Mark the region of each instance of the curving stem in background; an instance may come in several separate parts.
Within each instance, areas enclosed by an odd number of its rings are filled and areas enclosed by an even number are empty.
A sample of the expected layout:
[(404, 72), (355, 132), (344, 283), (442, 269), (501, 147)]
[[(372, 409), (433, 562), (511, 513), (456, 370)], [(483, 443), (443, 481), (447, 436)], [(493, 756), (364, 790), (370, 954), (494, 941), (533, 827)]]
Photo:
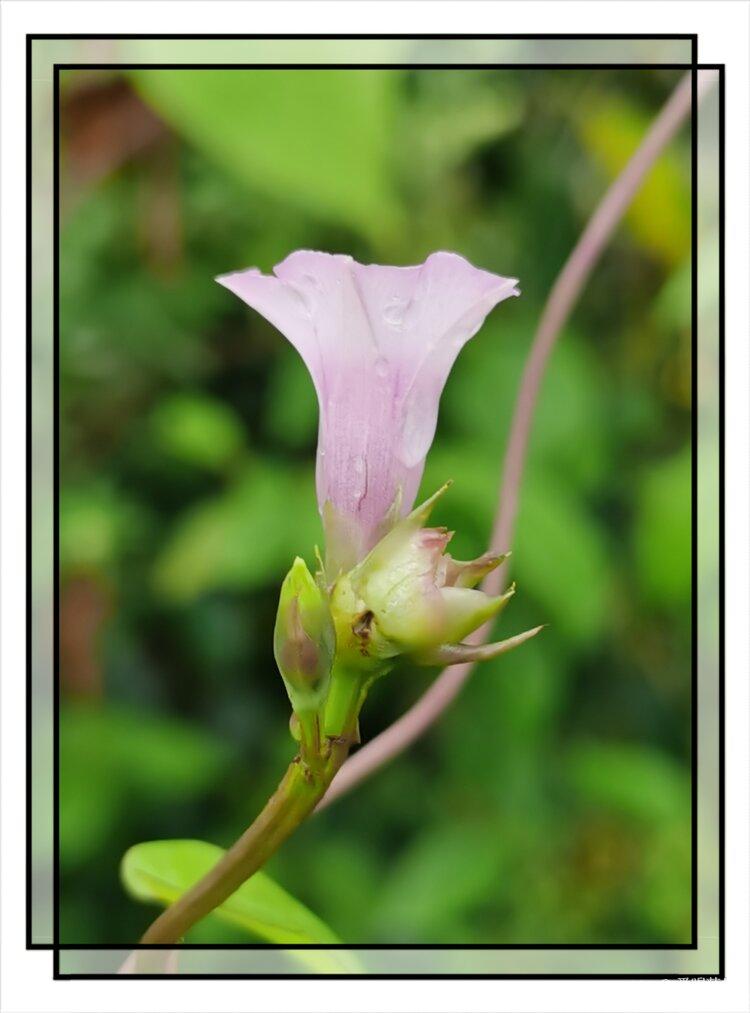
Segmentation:
[[(552, 350), (594, 266), (653, 165), (690, 114), (692, 102), (692, 72), (688, 72), (681, 80), (653, 122), (640, 145), (603, 197), (553, 285), (540, 320), (522, 376), (503, 465), (500, 497), (490, 545), (504, 547), (511, 543), (529, 437), (541, 382)], [(468, 663), (444, 669), (425, 693), (406, 713), (347, 760), (335, 777), (318, 808), (325, 807), (405, 750), (434, 724), (456, 697), (473, 670), (474, 664)], [(488, 593), (497, 594), (501, 588), (503, 566), (488, 576), (483, 586)], [(715, 82), (715, 73), (698, 73), (697, 99)], [(490, 626), (484, 626), (475, 635), (476, 642), (487, 640)]]

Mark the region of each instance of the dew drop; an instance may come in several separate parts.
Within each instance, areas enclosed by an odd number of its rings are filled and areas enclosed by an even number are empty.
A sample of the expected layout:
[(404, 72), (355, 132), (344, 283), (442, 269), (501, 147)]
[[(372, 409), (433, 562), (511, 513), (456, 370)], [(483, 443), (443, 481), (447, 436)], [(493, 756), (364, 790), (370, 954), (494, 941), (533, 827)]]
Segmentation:
[(433, 402), (428, 392), (414, 390), (404, 409), (404, 423), (397, 451), (398, 458), (405, 467), (412, 468), (424, 460), (434, 435), (437, 416), (437, 402)]
[(379, 357), (374, 364), (374, 372), (377, 377), (382, 380), (388, 379), (389, 371), (388, 361), (383, 357)]
[(403, 300), (397, 299), (393, 299), (383, 308), (383, 317), (386, 322), (393, 327), (400, 328), (403, 324), (404, 317), (406, 310), (406, 304)]
[(310, 273), (306, 273), (301, 276), (301, 279), (304, 283), (317, 290), (320, 291), (322, 288), (321, 284), (318, 278), (314, 275)]
[(313, 317), (313, 307), (309, 295), (296, 285), (289, 284), (288, 287), (290, 293), (296, 302), (299, 310), (302, 315), (309, 319)]
[(360, 454), (353, 458), (351, 466), (351, 494), (358, 502), (364, 497), (367, 486), (367, 464), (364, 456)]

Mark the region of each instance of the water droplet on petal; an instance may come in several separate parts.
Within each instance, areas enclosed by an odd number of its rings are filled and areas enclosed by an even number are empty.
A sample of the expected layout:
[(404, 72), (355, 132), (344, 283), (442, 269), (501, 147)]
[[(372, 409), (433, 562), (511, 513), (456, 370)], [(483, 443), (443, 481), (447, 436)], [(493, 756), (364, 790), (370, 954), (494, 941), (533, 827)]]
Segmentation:
[(301, 314), (308, 319), (312, 318), (313, 314), (313, 306), (309, 295), (298, 286), (288, 283), (288, 289), (296, 303)]
[(323, 288), (318, 278), (314, 275), (310, 273), (306, 273), (301, 276), (301, 280), (306, 284), (319, 291)]
[(429, 390), (425, 392), (414, 390), (404, 408), (404, 422), (397, 454), (403, 465), (408, 468), (413, 468), (424, 460), (434, 435), (437, 418), (438, 398), (433, 399)]
[(407, 304), (402, 299), (393, 299), (383, 308), (383, 319), (391, 326), (397, 328), (402, 327)]
[(380, 357), (375, 361), (374, 368), (374, 373), (379, 379), (384, 380), (389, 376), (389, 369), (388, 362), (384, 357)]
[(351, 466), (350, 487), (352, 496), (359, 501), (364, 497), (367, 486), (367, 465), (364, 455), (357, 455), (353, 460)]

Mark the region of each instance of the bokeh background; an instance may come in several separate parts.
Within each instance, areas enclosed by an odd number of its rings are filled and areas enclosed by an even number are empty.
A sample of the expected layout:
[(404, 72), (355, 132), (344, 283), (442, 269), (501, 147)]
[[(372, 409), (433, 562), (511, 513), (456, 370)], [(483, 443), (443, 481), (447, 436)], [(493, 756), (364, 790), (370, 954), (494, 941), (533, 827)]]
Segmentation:
[[(60, 392), (61, 486), (60, 942), (128, 944), (143, 932), (153, 912), (126, 897), (117, 873), (124, 850), (145, 839), (187, 837), (229, 845), (262, 805), (292, 755), (287, 700), (270, 651), (278, 584), (296, 552), (308, 557), (320, 533), (312, 481), (317, 417), (313, 388), (296, 353), (273, 328), (213, 282), (214, 275), (254, 264), (267, 271), (294, 248), (313, 247), (386, 263), (417, 263), (438, 247), (456, 250), (486, 269), (521, 278), (523, 296), (500, 307), (462, 353), (445, 391), (423, 489), (456, 479), (437, 520), (457, 529), (454, 553), (465, 558), (486, 549), (509, 422), (522, 365), (550, 285), (604, 190), (637, 144), (679, 76), (668, 71), (148, 71), (114, 74), (86, 70), (61, 76)], [(687, 131), (663, 155), (593, 276), (551, 362), (538, 407), (512, 560), (519, 591), (499, 628), (503, 636), (546, 621), (544, 634), (518, 652), (482, 666), (445, 719), (421, 743), (303, 828), (269, 864), (269, 871), (349, 943), (680, 943), (690, 936), (690, 157)], [(371, 738), (417, 699), (435, 673), (403, 667), (375, 686), (362, 717), (363, 737)], [(249, 938), (208, 918), (187, 941), (245, 941)]]

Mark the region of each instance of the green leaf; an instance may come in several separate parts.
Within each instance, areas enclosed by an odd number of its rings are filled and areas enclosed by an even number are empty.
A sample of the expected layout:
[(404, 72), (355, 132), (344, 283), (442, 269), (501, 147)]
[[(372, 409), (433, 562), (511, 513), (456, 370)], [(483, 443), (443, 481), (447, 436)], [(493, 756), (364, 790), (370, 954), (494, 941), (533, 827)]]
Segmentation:
[(691, 461), (689, 451), (685, 450), (651, 467), (646, 473), (638, 493), (637, 510), (634, 526), (634, 552), (641, 585), (648, 599), (654, 604), (670, 606), (689, 600), (691, 584)]
[(314, 388), (308, 371), (296, 350), (284, 344), (280, 348), (271, 376), (267, 400), (266, 423), (270, 436), (280, 444), (296, 449), (314, 444), (318, 420), (318, 404)]
[(69, 483), (61, 492), (59, 533), (61, 565), (64, 571), (70, 570), (108, 567), (121, 557), (143, 536), (148, 526), (148, 517), (142, 505), (105, 480), (93, 479), (76, 484)]
[[(689, 204), (690, 194), (687, 151), (672, 145), (657, 161), (644, 180), (626, 215), (626, 221), (636, 239), (653, 255), (669, 265), (677, 263), (688, 255), (690, 246), (690, 223)], [(644, 138), (649, 126), (649, 116), (629, 101), (610, 94), (603, 98), (599, 97), (581, 105), (576, 123), (586, 146), (611, 180), (619, 174)]]
[(229, 756), (227, 745), (186, 722), (175, 718), (110, 705), (104, 709), (86, 705), (67, 704), (60, 713), (60, 860), (67, 866), (80, 865), (102, 849), (107, 838), (134, 799), (164, 806), (198, 795), (214, 784)]
[(629, 743), (591, 742), (579, 743), (570, 750), (565, 766), (568, 780), (579, 796), (589, 804), (653, 823), (685, 820), (689, 809), (689, 776), (670, 755), (647, 746)]
[(644, 851), (643, 890), (639, 892), (644, 914), (661, 938), (671, 940), (689, 942), (691, 933), (690, 884), (692, 860), (690, 834), (687, 830), (687, 806), (683, 819), (661, 825), (651, 836), (648, 846)]
[[(592, 345), (586, 343), (578, 333), (568, 328), (561, 336), (543, 381), (535, 411), (529, 450), (529, 462), (543, 464), (571, 485), (588, 488), (600, 485), (605, 472), (613, 425), (610, 411), (611, 399), (609, 378), (598, 362)], [(454, 431), (491, 448), (496, 456), (492, 478), (495, 484), (505, 448), (523, 369), (528, 357), (536, 319), (513, 302), (512, 306), (501, 306), (487, 321), (477, 336), (463, 349), (446, 387), (441, 410), (441, 425), (448, 424)]]
[[(651, 312), (655, 325), (667, 332), (673, 329), (680, 329), (686, 331), (690, 328), (692, 277), (692, 264), (687, 258), (670, 273), (654, 301)], [(706, 300), (705, 305), (710, 305), (709, 301), (715, 294), (715, 285), (714, 272), (706, 272), (706, 278), (701, 278), (701, 300)], [(707, 259), (714, 263), (716, 255), (712, 251)]]
[(435, 936), (446, 920), (458, 918), (480, 904), (494, 888), (502, 858), (502, 852), (489, 826), (481, 823), (472, 825), (463, 820), (460, 825), (441, 827), (426, 831), (397, 858), (379, 893), (376, 910), (375, 920), (384, 937), (395, 938), (393, 942), (419, 940)]
[[(303, 944), (341, 944), (340, 940), (324, 922), (263, 872), (259, 870), (212, 913), (220, 919), (245, 930), (253, 936), (281, 946)], [(138, 900), (169, 905), (175, 901), (214, 866), (225, 852), (217, 846), (197, 840), (162, 840), (142, 843), (130, 848), (123, 857), (121, 868), (122, 881), (130, 894)], [(320, 971), (327, 965), (336, 970), (356, 970), (357, 966), (347, 953), (330, 954), (300, 953), (299, 958), (311, 963)]]
[(398, 216), (389, 163), (390, 140), (394, 135), (392, 121), (398, 72), (357, 71), (183, 70), (145, 70), (132, 75), (143, 97), (169, 124), (249, 187), (314, 215), (362, 230), (375, 239), (394, 227)]
[(611, 581), (606, 540), (601, 522), (590, 513), (582, 500), (551, 475), (531, 472), (525, 479), (521, 497), (516, 536), (513, 543), (514, 572), (518, 579), (520, 593), (527, 592), (535, 596), (545, 610), (538, 620), (554, 623), (563, 635), (582, 643), (590, 643), (598, 637), (606, 625), (611, 601)]
[(299, 468), (259, 459), (246, 468), (226, 492), (192, 506), (176, 523), (171, 536), (155, 564), (154, 579), (158, 593), (173, 601), (187, 602), (208, 591), (216, 589), (255, 589), (274, 579), (280, 580), (296, 554), (309, 557), (315, 543), (320, 541), (320, 527), (315, 497), (312, 467)]
[(519, 125), (523, 115), (523, 99), (520, 91), (510, 79), (500, 82), (497, 75), (491, 72), (466, 70), (463, 74), (425, 75), (417, 82), (417, 90), (404, 115), (410, 143), (399, 152), (405, 174), (418, 186), (423, 187), (430, 177), (438, 176), (446, 186), (445, 175), (466, 160), (475, 149), (507, 133)]
[(223, 402), (200, 393), (179, 393), (165, 399), (157, 405), (150, 418), (151, 434), (157, 449), (173, 458), (198, 467), (220, 471), (240, 453), (244, 446), (245, 439), (241, 423), (233, 411)]

